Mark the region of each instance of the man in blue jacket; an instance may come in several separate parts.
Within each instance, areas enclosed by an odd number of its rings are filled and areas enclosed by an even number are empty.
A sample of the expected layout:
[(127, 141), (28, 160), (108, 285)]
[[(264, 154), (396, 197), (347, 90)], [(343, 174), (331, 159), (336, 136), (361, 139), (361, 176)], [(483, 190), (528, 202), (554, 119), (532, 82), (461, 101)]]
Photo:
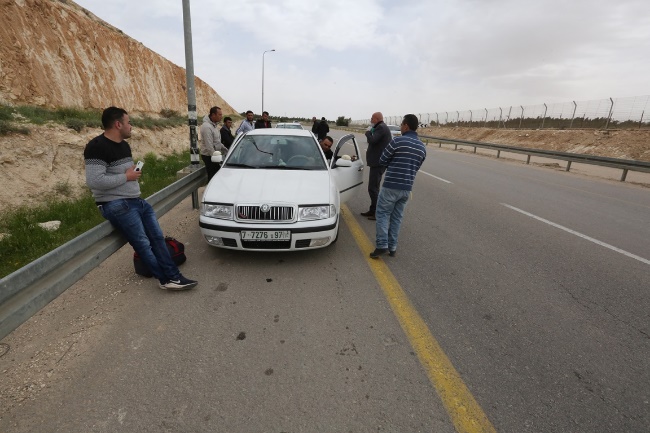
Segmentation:
[(406, 205), (411, 193), (416, 175), (426, 157), (426, 147), (419, 139), (416, 132), (418, 125), (418, 118), (413, 114), (407, 114), (404, 118), (400, 127), (402, 135), (394, 138), (381, 154), (380, 161), (381, 166), (386, 167), (384, 182), (379, 193), (376, 212), (376, 249), (370, 253), (370, 257), (375, 259), (384, 254), (388, 253), (394, 257), (396, 253), (398, 236)]

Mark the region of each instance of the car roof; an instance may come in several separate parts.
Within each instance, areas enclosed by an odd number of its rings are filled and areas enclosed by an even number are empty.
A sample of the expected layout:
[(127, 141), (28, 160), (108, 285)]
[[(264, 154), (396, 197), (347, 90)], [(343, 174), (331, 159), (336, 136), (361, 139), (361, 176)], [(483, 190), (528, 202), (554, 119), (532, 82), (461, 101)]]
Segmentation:
[(261, 128), (249, 131), (246, 135), (250, 136), (265, 135), (291, 136), (303, 136), (312, 137), (311, 131), (304, 129), (296, 129), (274, 128)]

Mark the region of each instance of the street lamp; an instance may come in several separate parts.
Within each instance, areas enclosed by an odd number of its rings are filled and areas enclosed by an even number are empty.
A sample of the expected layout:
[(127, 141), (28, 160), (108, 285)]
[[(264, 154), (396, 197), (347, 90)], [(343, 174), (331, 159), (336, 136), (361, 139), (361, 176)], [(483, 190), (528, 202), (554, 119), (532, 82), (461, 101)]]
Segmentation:
[(275, 50), (276, 49), (272, 49), (263, 52), (263, 56), (262, 75), (262, 114), (264, 111), (264, 55), (268, 52), (274, 52)]

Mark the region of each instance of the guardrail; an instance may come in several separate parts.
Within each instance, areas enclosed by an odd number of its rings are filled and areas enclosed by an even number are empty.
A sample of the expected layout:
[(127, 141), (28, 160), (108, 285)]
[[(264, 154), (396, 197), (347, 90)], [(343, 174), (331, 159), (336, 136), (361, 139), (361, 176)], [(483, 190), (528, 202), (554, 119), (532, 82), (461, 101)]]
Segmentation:
[[(444, 144), (450, 144), (455, 146), (455, 151), (460, 146), (473, 147), (476, 154), (476, 148), (483, 148), (497, 151), (497, 158), (500, 157), (501, 152), (524, 154), (528, 156), (526, 164), (530, 163), (531, 156), (535, 156), (553, 159), (557, 159), (567, 161), (566, 171), (570, 170), (572, 162), (610, 167), (622, 170), (622, 175), (619, 181), (625, 181), (629, 170), (650, 173), (650, 163), (648, 162), (595, 156), (591, 155), (520, 147), (503, 145), (491, 143), (470, 141), (423, 135), (419, 135), (419, 139), (425, 139), (432, 140), (439, 143), (439, 148)], [(341, 129), (348, 129), (358, 132), (363, 132), (366, 128), (359, 128), (350, 127)]]
[[(113, 227), (110, 222), (106, 221), (5, 277), (0, 280), (0, 340), (10, 333), (46, 305), (58, 296), (111, 255), (125, 245), (126, 241)], [(189, 195), (193, 195), (193, 206), (197, 206), (195, 193), (205, 181), (205, 168), (201, 167), (169, 186), (147, 198), (159, 218)]]
[(497, 151), (497, 158), (500, 157), (501, 152), (524, 154), (528, 156), (526, 164), (530, 163), (531, 156), (536, 156), (567, 161), (566, 171), (570, 170), (572, 162), (610, 167), (623, 170), (620, 181), (625, 181), (628, 171), (650, 172), (650, 163), (647, 162), (614, 158), (572, 153), (537, 149), (502, 145), (490, 143), (469, 141), (421, 135), (420, 138), (424, 138), (432, 140), (439, 143), (440, 148), (443, 143), (455, 145), (455, 151), (460, 146), (474, 147), (474, 154), (477, 148), (483, 148)]

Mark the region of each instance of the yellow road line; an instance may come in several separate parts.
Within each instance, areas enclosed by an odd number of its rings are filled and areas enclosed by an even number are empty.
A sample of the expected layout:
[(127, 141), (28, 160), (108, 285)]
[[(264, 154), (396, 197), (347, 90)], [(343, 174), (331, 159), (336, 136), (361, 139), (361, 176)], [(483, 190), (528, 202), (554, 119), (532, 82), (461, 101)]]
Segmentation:
[(457, 431), (464, 433), (487, 433), (496, 431), (479, 405), (474, 398), (432, 334), (383, 260), (369, 258), (369, 253), (375, 248), (351, 213), (348, 206), (342, 205), (342, 216), (353, 235), (361, 251), (382, 289), (390, 305), (409, 341), (415, 351), (431, 382), (442, 401)]

